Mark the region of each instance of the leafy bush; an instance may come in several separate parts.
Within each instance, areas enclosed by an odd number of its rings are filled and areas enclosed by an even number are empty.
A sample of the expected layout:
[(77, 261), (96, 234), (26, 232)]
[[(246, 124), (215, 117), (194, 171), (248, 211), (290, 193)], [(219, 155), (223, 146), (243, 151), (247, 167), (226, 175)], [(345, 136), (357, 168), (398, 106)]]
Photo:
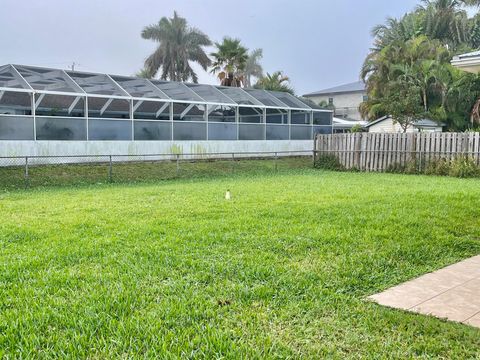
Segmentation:
[(473, 158), (466, 156), (461, 156), (456, 158), (451, 162), (449, 171), (449, 175), (453, 177), (465, 178), (478, 177), (480, 176), (480, 169)]
[(414, 159), (407, 161), (407, 163), (406, 164), (396, 163), (389, 165), (386, 170), (387, 173), (394, 173), (398, 174), (402, 173), (407, 174), (418, 174), (418, 162)]
[(350, 129), (350, 133), (361, 133), (363, 130), (362, 126), (358, 124), (355, 125)]
[(450, 162), (443, 158), (438, 158), (440, 159), (434, 159), (429, 161), (426, 166), (424, 172), (427, 175), (448, 176), (450, 171)]
[(320, 155), (316, 158), (315, 163), (315, 167), (319, 169), (341, 171), (345, 170), (345, 168), (340, 162), (338, 158), (334, 155)]
[(480, 168), (476, 163), (475, 159), (467, 156), (459, 156), (451, 161), (443, 158), (434, 159), (427, 162), (425, 164), (418, 159), (409, 160), (406, 164), (400, 164), (398, 163), (392, 164), (387, 168), (386, 172), (391, 173), (419, 174), (465, 178), (480, 177)]

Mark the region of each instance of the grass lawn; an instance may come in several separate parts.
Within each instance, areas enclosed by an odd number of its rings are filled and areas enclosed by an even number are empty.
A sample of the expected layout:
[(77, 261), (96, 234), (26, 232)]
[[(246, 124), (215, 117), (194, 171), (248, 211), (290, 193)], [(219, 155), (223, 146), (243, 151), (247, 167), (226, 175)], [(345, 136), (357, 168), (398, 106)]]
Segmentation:
[[(194, 161), (182, 160), (178, 164), (174, 161), (114, 162), (112, 166), (111, 180), (109, 174), (109, 162), (104, 162), (73, 164), (41, 165), (39, 166), (31, 165), (28, 172), (29, 177), (27, 182), (25, 178), (25, 166), (0, 167), (0, 191), (5, 190), (25, 189), (27, 185), (31, 188), (54, 186), (88, 185), (107, 183), (157, 182), (161, 180), (184, 179), (231, 176), (235, 174), (244, 174), (254, 175), (278, 172), (295, 169), (304, 169), (313, 167), (312, 157), (308, 156), (301, 157), (284, 157), (277, 160), (273, 158), (267, 159), (237, 159), (233, 161), (229, 159), (217, 160), (198, 160)], [(22, 159), (17, 159), (17, 165), (21, 163)]]
[[(0, 358), (126, 358), (130, 357), (193, 358), (413, 358), (480, 358), (480, 330), (428, 317), (385, 308), (365, 301), (365, 297), (411, 278), (480, 253), (480, 180), (400, 175), (326, 172), (311, 169), (286, 171), (275, 175), (229, 176), (213, 179), (176, 180), (150, 184), (114, 184), (75, 188), (43, 189), (0, 193)], [(232, 191), (233, 201), (227, 202), (222, 198), (227, 187)]]

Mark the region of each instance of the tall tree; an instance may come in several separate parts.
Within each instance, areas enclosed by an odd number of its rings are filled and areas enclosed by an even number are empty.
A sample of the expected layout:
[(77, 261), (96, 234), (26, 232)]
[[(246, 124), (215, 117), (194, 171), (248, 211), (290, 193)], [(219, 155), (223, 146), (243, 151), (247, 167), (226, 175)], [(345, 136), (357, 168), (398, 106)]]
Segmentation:
[(377, 53), (390, 44), (397, 42), (402, 42), (410, 40), (422, 34), (423, 32), (423, 22), (417, 13), (409, 13), (398, 19), (389, 17), (384, 24), (377, 25), (372, 29), (371, 33), (374, 38), (374, 44), (372, 49), (372, 53)]
[(241, 87), (245, 85), (245, 71), (248, 59), (248, 49), (242, 45), (240, 40), (227, 37), (225, 37), (221, 43), (215, 43), (216, 51), (210, 54), (214, 59), (211, 72), (212, 73), (217, 75), (222, 86)]
[(389, 88), (383, 100), (383, 105), (386, 111), (392, 118), (394, 122), (399, 124), (404, 133), (417, 121), (422, 119), (425, 117), (425, 113), (420, 95), (421, 89), (414, 83), (405, 78), (406, 79), (399, 79), (389, 84)]
[(443, 43), (455, 48), (463, 43), (467, 43), (469, 39), (468, 26), (468, 17), (467, 13), (462, 7), (462, 2), (458, 0), (422, 0), (423, 5), (418, 8), (419, 15), (423, 16), (424, 28), (424, 34), (430, 38), (439, 40)]
[(263, 58), (263, 49), (254, 49), (249, 53), (247, 61), (245, 67), (245, 87), (249, 88), (252, 87), (252, 78), (260, 79), (263, 75), (263, 68), (259, 61)]
[(443, 45), (448, 45), (450, 49), (454, 50), (458, 48), (461, 52), (466, 46), (477, 47), (480, 43), (480, 20), (473, 18), (468, 19), (468, 14), (465, 9), (466, 6), (480, 6), (480, 0), (422, 0), (421, 5), (411, 12), (398, 19), (392, 18), (388, 18), (385, 23), (375, 26), (372, 31), (374, 42), (372, 53), (378, 52), (385, 47), (393, 43), (400, 41), (407, 41), (422, 35), (441, 41)]
[(255, 88), (273, 91), (287, 92), (293, 95), (294, 91), (290, 84), (290, 80), (288, 76), (285, 76), (282, 71), (277, 71), (271, 74), (267, 73), (264, 77), (260, 78), (255, 85)]
[(154, 76), (161, 70), (161, 79), (175, 81), (187, 81), (191, 80), (197, 84), (199, 78), (189, 63), (193, 62), (197, 63), (206, 71), (211, 62), (208, 56), (204, 50), (204, 47), (212, 45), (209, 37), (199, 30), (189, 26), (186, 19), (181, 17), (175, 11), (172, 19), (164, 17), (156, 24), (145, 27), (142, 32), (142, 38), (154, 41), (158, 43), (158, 48), (145, 60), (145, 69), (148, 74)]
[(140, 69), (135, 75), (137, 77), (148, 79), (150, 79), (154, 77), (154, 73), (153, 75), (148, 69), (144, 68)]

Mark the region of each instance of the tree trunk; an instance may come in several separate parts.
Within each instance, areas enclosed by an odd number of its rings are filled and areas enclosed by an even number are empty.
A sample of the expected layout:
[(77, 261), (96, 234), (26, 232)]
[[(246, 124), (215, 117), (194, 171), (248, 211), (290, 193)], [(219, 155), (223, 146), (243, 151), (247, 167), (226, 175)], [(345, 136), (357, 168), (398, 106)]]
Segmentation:
[(427, 94), (426, 90), (423, 90), (423, 97), (424, 109), (426, 113), (428, 110), (427, 98)]

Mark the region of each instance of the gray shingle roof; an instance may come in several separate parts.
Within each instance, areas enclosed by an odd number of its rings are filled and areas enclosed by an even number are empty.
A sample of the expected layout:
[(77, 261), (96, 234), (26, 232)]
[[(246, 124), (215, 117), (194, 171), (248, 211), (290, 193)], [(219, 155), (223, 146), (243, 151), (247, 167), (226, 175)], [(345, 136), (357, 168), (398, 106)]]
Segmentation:
[[(428, 119), (422, 119), (414, 122), (413, 126), (418, 127), (432, 127), (445, 126), (445, 124), (436, 122), (432, 120)], [(371, 127), (371, 126), (386, 120), (391, 119), (391, 116), (385, 116), (370, 122), (365, 125), (366, 128)]]
[(333, 94), (344, 93), (357, 92), (361, 92), (365, 91), (365, 83), (362, 81), (358, 81), (351, 83), (342, 85), (330, 88), (315, 92), (304, 95), (305, 97), (309, 97), (321, 95)]

